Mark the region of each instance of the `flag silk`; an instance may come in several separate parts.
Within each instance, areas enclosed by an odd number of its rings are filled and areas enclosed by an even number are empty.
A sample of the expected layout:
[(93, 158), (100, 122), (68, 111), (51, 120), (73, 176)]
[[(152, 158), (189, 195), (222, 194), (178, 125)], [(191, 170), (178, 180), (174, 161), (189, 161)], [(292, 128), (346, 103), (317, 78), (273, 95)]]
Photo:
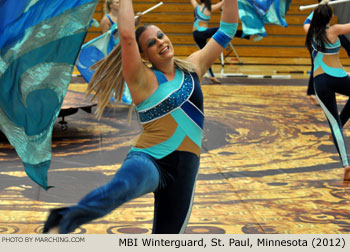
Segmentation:
[(58, 115), (70, 81), (76, 58), (84, 39), (98, 0), (23, 0), (19, 1), (7, 0), (0, 0), (0, 7), (0, 129), (6, 136), (23, 162), (25, 171), (30, 178), (46, 190), (50, 187), (47, 183), (47, 174), (51, 159), (51, 142), (53, 126)]
[(256, 35), (255, 41), (261, 39), (267, 35), (265, 28), (265, 24), (274, 24), (283, 26), (287, 27), (285, 16), (290, 6), (291, 0), (238, 0), (239, 11), (239, 15), (242, 23), (243, 36), (250, 35)]
[(115, 39), (115, 37), (117, 34), (117, 25), (115, 22), (107, 32), (84, 44), (82, 47), (76, 62), (76, 66), (79, 71), (87, 83), (91, 81), (90, 80), (94, 72), (90, 67), (103, 58), (108, 55), (119, 42), (119, 38)]
[[(76, 66), (81, 74), (85, 81), (89, 83), (94, 72), (91, 68), (94, 64), (108, 55), (114, 48), (119, 42), (117, 23), (114, 23), (111, 27), (107, 32), (86, 43), (82, 46), (76, 62)], [(122, 97), (121, 98), (121, 102), (129, 105), (133, 102), (128, 88), (125, 82), (123, 89)], [(110, 100), (112, 102), (117, 102), (114, 98), (114, 94), (112, 92)]]

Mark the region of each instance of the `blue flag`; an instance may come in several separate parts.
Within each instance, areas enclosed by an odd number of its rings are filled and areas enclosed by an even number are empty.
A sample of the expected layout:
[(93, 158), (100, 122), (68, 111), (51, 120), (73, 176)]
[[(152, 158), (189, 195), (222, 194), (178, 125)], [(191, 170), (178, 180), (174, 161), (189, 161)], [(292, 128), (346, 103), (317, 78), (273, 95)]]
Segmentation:
[(117, 32), (117, 24), (113, 24), (109, 31), (90, 41), (84, 44), (81, 48), (81, 50), (77, 59), (76, 66), (79, 71), (85, 80), (85, 81), (89, 83), (94, 71), (89, 68), (103, 58), (108, 55), (119, 41), (119, 39), (115, 39), (114, 37)]
[(285, 16), (289, 8), (291, 0), (238, 0), (239, 10), (239, 14), (242, 24), (243, 36), (250, 35), (257, 35), (257, 37), (261, 39), (267, 35), (264, 25), (267, 24), (274, 24), (283, 26), (287, 27)]
[[(77, 68), (81, 74), (85, 81), (89, 83), (94, 72), (91, 68), (94, 64), (108, 55), (119, 42), (119, 37), (115, 38), (118, 32), (117, 27), (117, 22), (111, 26), (111, 28), (107, 32), (90, 41), (86, 43), (82, 46), (78, 57), (76, 63)], [(121, 101), (126, 104), (132, 104), (132, 99), (129, 90), (126, 84), (124, 84), (124, 88), (122, 96)], [(114, 96), (115, 95), (111, 94), (111, 101), (115, 102)]]
[(0, 0), (0, 7), (0, 129), (5, 134), (24, 164), (25, 171), (30, 178), (45, 189), (50, 188), (47, 184), (47, 172), (50, 166), (52, 129), (59, 112), (70, 82), (75, 60), (85, 36), (98, 0), (23, 0), (19, 1), (7, 0)]

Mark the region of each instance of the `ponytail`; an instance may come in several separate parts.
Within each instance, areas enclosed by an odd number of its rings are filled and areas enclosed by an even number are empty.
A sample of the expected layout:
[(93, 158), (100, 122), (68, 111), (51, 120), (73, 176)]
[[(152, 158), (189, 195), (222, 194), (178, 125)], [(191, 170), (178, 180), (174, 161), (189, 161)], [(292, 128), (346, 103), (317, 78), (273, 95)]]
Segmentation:
[(102, 115), (104, 109), (110, 101), (110, 99), (113, 92), (116, 100), (117, 101), (121, 101), (123, 91), (124, 87), (124, 79), (122, 74), (121, 51), (121, 47), (119, 43), (111, 52), (108, 56), (98, 62), (92, 67), (95, 71), (88, 85), (86, 93), (87, 96), (93, 94), (92, 101), (97, 100), (97, 108), (96, 113), (98, 118), (100, 119)]
[(316, 48), (315, 49), (319, 51), (325, 51), (325, 44), (327, 43), (331, 43), (327, 37), (326, 30), (329, 23), (332, 17), (333, 13), (332, 8), (327, 4), (320, 4), (314, 11), (313, 17), (311, 21), (310, 25), (306, 38), (305, 44), (309, 51), (312, 53), (313, 49), (312, 43), (314, 40)]

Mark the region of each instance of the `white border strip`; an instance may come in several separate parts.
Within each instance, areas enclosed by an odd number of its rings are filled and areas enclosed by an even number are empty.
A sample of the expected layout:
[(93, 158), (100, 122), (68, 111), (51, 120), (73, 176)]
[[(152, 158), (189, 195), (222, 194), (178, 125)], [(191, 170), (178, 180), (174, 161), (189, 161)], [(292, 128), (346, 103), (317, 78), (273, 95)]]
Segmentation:
[(291, 75), (250, 75), (239, 73), (223, 73), (219, 75), (221, 76), (219, 77), (236, 77), (258, 79), (269, 79), (267, 78), (276, 79), (290, 79), (291, 77)]

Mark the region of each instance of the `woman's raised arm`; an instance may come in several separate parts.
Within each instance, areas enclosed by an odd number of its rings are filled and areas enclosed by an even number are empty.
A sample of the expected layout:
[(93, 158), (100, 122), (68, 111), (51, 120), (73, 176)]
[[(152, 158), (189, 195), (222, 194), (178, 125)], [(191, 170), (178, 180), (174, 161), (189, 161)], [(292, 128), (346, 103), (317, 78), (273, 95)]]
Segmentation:
[(335, 34), (337, 36), (341, 35), (350, 34), (350, 23), (346, 23), (348, 24), (336, 24), (331, 26), (330, 28), (330, 32)]
[(213, 12), (222, 8), (224, 0), (221, 1), (215, 4), (212, 4), (211, 11)]
[(190, 0), (191, 3), (194, 8), (198, 5), (198, 2), (195, 0)]
[(197, 67), (196, 71), (199, 77), (202, 78), (209, 68), (217, 59), (223, 51), (233, 38), (235, 33), (237, 29), (239, 17), (238, 14), (238, 5), (237, 0), (225, 0), (223, 4), (223, 10), (221, 15), (220, 28), (209, 41), (204, 48), (194, 53), (187, 58), (187, 60), (193, 63)]
[(118, 21), (118, 32), (121, 46), (122, 54), (122, 60), (123, 76), (129, 88), (134, 100), (135, 96), (133, 94), (137, 90), (143, 87), (146, 83), (146, 67), (143, 63), (140, 55), (138, 45), (136, 40), (135, 31), (135, 23), (134, 12), (132, 4), (132, 0), (120, 0), (119, 12)]

